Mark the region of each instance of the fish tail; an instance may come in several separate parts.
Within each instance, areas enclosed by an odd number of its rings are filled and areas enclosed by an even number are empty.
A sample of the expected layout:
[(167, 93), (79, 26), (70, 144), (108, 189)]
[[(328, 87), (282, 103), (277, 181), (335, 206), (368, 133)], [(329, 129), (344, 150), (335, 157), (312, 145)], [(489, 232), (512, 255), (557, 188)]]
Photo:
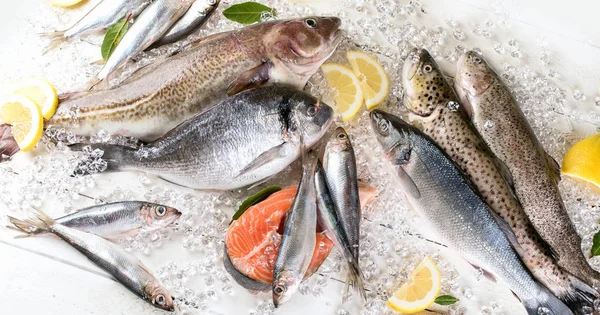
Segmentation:
[(65, 38), (65, 32), (63, 31), (56, 31), (54, 32), (41, 33), (40, 36), (49, 40), (50, 41), (46, 48), (44, 49), (43, 54), (44, 55), (51, 51), (55, 49), (63, 43), (69, 40), (66, 36)]
[(10, 222), (14, 225), (7, 228), (21, 232), (27, 235), (21, 236), (17, 236), (16, 238), (28, 237), (43, 232), (50, 232), (54, 223), (54, 219), (53, 219), (43, 212), (42, 210), (34, 208), (35, 212), (33, 216), (29, 218), (23, 220), (17, 219), (11, 216), (8, 216)]
[[(73, 151), (83, 151), (83, 147), (90, 146), (92, 150), (99, 149), (103, 151), (101, 159), (107, 162), (107, 166), (106, 171), (116, 171), (121, 170), (131, 162), (137, 150), (126, 146), (107, 144), (99, 144), (77, 143), (68, 146)], [(74, 171), (74, 174), (78, 174), (87, 175), (91, 174), (86, 167), (89, 161), (83, 161), (78, 165)]]
[(529, 315), (537, 315), (541, 313), (552, 315), (570, 315), (575, 313), (569, 309), (570, 308), (558, 298), (554, 295), (545, 287), (539, 284), (539, 290), (536, 295), (535, 293), (528, 299), (522, 299), (523, 304), (526, 310)]
[(346, 282), (343, 295), (343, 302), (345, 302), (349, 299), (350, 295), (350, 287), (354, 287), (360, 295), (363, 301), (366, 301), (366, 293), (364, 285), (364, 281), (362, 277), (362, 274), (357, 262), (350, 262), (348, 266), (349, 268), (348, 272), (348, 276)]
[(569, 276), (570, 286), (569, 290), (566, 294), (559, 298), (576, 314), (589, 314), (589, 309), (594, 309), (594, 301), (598, 299), (600, 295), (597, 291), (582, 281), (577, 278), (573, 276)]
[(25, 233), (25, 235), (20, 235), (15, 238), (21, 238), (33, 236), (42, 232), (43, 232), (30, 222), (26, 220), (17, 219), (17, 218), (11, 216), (7, 216), (9, 220), (10, 223), (14, 225), (10, 225), (6, 226), (7, 228), (18, 232)]

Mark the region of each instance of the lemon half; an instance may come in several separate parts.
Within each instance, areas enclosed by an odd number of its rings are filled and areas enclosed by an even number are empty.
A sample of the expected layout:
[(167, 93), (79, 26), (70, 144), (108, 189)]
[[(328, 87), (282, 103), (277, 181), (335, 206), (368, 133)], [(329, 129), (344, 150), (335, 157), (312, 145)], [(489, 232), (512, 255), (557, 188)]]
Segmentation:
[(387, 75), (381, 64), (375, 59), (366, 53), (358, 51), (349, 51), (347, 54), (347, 58), (355, 74), (358, 78), (363, 92), (365, 104), (368, 110), (369, 110), (382, 103), (386, 98), (389, 92), (390, 83)]
[(410, 279), (399, 288), (387, 301), (387, 305), (394, 310), (400, 312), (410, 314), (422, 311), (431, 305), (439, 294), (441, 287), (441, 277), (440, 272), (436, 264), (430, 257), (426, 256), (420, 264), (412, 272)]
[(322, 71), (329, 86), (332, 91), (337, 111), (344, 121), (350, 120), (360, 109), (363, 102), (363, 93), (361, 89), (359, 80), (351, 69), (345, 66), (339, 64), (329, 63), (321, 66)]
[(46, 81), (41, 79), (33, 79), (29, 80), (25, 80), (18, 82), (9, 88), (8, 93), (22, 95), (28, 97), (40, 106), (41, 112), (44, 118), (50, 119), (57, 109), (58, 101), (57, 93), (54, 87)]
[(568, 151), (563, 160), (561, 170), (562, 174), (582, 182), (591, 184), (600, 190), (600, 133), (586, 138), (577, 143)]

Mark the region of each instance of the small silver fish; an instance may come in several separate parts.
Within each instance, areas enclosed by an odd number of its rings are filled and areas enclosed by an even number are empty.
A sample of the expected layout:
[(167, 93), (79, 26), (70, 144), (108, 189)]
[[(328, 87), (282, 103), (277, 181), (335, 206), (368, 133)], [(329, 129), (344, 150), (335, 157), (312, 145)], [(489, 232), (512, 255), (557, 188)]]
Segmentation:
[[(181, 216), (181, 212), (173, 208), (158, 204), (140, 201), (124, 201), (98, 205), (82, 209), (68, 215), (55, 219), (56, 223), (72, 228), (97, 235), (109, 239), (117, 239), (132, 236), (142, 230), (149, 231), (155, 230), (169, 225), (174, 222)], [(42, 231), (24, 221), (9, 216), (10, 222), (15, 226), (9, 226), (9, 228), (33, 235), (41, 233)]]

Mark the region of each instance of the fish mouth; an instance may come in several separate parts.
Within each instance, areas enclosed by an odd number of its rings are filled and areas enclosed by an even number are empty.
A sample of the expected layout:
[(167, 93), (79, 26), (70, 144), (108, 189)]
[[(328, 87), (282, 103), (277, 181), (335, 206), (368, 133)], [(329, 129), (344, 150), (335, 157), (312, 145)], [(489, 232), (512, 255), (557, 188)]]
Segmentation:
[(413, 79), (422, 63), (422, 60), (420, 50), (416, 48), (413, 48), (408, 55), (405, 60), (403, 68), (403, 80), (405, 84), (411, 82), (409, 81)]

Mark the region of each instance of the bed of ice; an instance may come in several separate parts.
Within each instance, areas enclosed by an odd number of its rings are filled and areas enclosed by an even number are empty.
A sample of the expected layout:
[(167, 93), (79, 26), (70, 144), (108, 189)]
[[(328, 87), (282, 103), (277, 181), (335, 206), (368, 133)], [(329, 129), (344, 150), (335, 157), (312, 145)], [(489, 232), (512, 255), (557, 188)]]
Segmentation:
[[(415, 265), (427, 254), (438, 263), (442, 273), (442, 293), (456, 296), (461, 301), (449, 307), (431, 307), (436, 311), (453, 314), (516, 314), (525, 312), (506, 287), (492, 283), (443, 246), (432, 240), (430, 231), (419, 229), (421, 219), (407, 209), (368, 126), (368, 116), (364, 111), (356, 120), (344, 125), (350, 134), (357, 154), (359, 177), (378, 189), (378, 196), (367, 209), (362, 227), (360, 264), (367, 280), (368, 302), (361, 308), (357, 298), (346, 304), (340, 304), (345, 268), (340, 262), (340, 255), (334, 250), (317, 274), (302, 284), (298, 293), (290, 303), (275, 311), (269, 294), (251, 294), (237, 285), (222, 267), (223, 238), (231, 217), (240, 202), (259, 188), (221, 193), (204, 193), (178, 187), (142, 173), (101, 173), (93, 176), (69, 177), (73, 167), (83, 158), (94, 161), (87, 166), (100, 172), (107, 168), (99, 151), (87, 151), (83, 156), (69, 152), (64, 145), (74, 140), (73, 135), (63, 130), (49, 129), (33, 154), (19, 154), (11, 161), (0, 164), (0, 214), (26, 215), (31, 206), (42, 208), (51, 215), (58, 216), (89, 205), (120, 200), (142, 199), (174, 206), (184, 213), (178, 226), (122, 241), (122, 246), (140, 256), (177, 298), (177, 313), (182, 314), (304, 314), (310, 311), (320, 314), (392, 314), (385, 304), (386, 299), (406, 278)], [(585, 62), (578, 62), (579, 70), (574, 71), (553, 43), (542, 37), (524, 39), (505, 7), (507, 1), (489, 1), (484, 5), (488, 13), (464, 21), (444, 13), (442, 1), (344, 0), (327, 3), (298, 3), (281, 0), (260, 0), (265, 4), (278, 9), (279, 18), (313, 15), (335, 15), (343, 20), (346, 37), (330, 61), (344, 63), (347, 50), (364, 50), (380, 59), (392, 82), (390, 94), (382, 108), (402, 115), (401, 71), (403, 60), (413, 46), (427, 48), (449, 75), (453, 75), (455, 60), (467, 49), (477, 49), (489, 59), (512, 90), (541, 141), (550, 154), (559, 161), (571, 145), (586, 136), (600, 130), (600, 95), (589, 79), (596, 78), (585, 71)], [(45, 77), (62, 92), (80, 89), (101, 67), (92, 63), (100, 58), (101, 34), (73, 42), (43, 57), (40, 52), (46, 43), (36, 37), (37, 33), (65, 27), (90, 8), (91, 2), (74, 10), (55, 9), (45, 3), (25, 6), (28, 10), (15, 10), (18, 37), (12, 34), (13, 50), (0, 53), (4, 61), (18, 62), (20, 66), (0, 67), (0, 85), (28, 76)], [(583, 238), (582, 250), (589, 252), (592, 234), (599, 230), (600, 196), (581, 184), (565, 178), (560, 185), (570, 215)], [(194, 38), (240, 27), (217, 13)], [(296, 185), (299, 177), (297, 162), (267, 184)], [(310, 81), (307, 90), (327, 101), (330, 96), (321, 74), (317, 73)], [(114, 85), (124, 75), (175, 47), (149, 53), (112, 78)], [(128, 308), (129, 313), (147, 314), (159, 311), (129, 295), (133, 307)], [(27, 247), (37, 240), (13, 241), (7, 231), (1, 229), (0, 242)], [(122, 143), (128, 141), (99, 132), (93, 141)], [(59, 256), (51, 247), (67, 246), (55, 240), (41, 251), (51, 256)], [(54, 290), (52, 298), (69, 303), (69, 298)], [(90, 263), (80, 260), (75, 263), (86, 269), (97, 270)], [(222, 1), (219, 10), (241, 1)], [(600, 270), (600, 258), (591, 258), (590, 263)], [(114, 305), (110, 308), (116, 312), (120, 305)], [(84, 282), (79, 289), (87, 290)]]

